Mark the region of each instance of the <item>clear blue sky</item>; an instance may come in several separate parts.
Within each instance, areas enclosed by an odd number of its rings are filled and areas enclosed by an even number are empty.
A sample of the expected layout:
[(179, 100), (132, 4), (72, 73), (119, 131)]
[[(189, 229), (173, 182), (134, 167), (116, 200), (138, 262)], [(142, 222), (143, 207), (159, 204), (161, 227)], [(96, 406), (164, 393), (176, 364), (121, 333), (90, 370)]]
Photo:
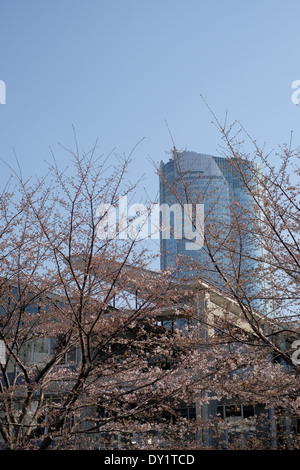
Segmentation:
[[(62, 157), (58, 145), (58, 141), (70, 148), (73, 144), (72, 124), (75, 126), (80, 147), (87, 151), (99, 137), (100, 151), (106, 154), (114, 148), (121, 154), (128, 154), (140, 139), (145, 138), (134, 153), (135, 161), (132, 171), (133, 180), (145, 173), (144, 185), (150, 195), (157, 192), (158, 182), (149, 158), (157, 162), (167, 158), (172, 145), (165, 123), (166, 118), (178, 148), (215, 154), (220, 143), (220, 136), (211, 123), (211, 117), (200, 97), (201, 93), (221, 121), (228, 110), (229, 120), (239, 119), (259, 144), (266, 141), (269, 148), (288, 141), (293, 129), (296, 146), (300, 142), (300, 108), (291, 103), (291, 82), (300, 79), (299, 56), (300, 32), (300, 0), (209, 0), (1, 0), (0, 53), (0, 80), (5, 81), (7, 89), (6, 104), (0, 106), (0, 158), (12, 162), (14, 148), (22, 166), (28, 174), (43, 173), (45, 159), (50, 160), (49, 146)], [(1, 166), (0, 185), (5, 181), (6, 170)]]

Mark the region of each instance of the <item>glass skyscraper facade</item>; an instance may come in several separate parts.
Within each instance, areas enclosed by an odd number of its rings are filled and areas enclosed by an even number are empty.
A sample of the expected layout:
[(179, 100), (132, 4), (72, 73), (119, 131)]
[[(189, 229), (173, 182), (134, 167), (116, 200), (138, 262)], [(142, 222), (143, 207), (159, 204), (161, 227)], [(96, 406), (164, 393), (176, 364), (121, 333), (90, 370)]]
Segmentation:
[[(247, 225), (250, 221), (249, 215), (253, 209), (252, 204), (251, 185), (255, 185), (255, 179), (252, 174), (260, 169), (253, 164), (249, 168), (249, 163), (242, 168), (243, 163), (239, 161), (239, 171), (231, 159), (198, 153), (190, 151), (179, 152), (174, 149), (172, 158), (166, 163), (161, 162), (160, 169), (160, 207), (169, 207), (170, 237), (162, 231), (160, 240), (161, 262), (161, 269), (174, 268), (174, 276), (183, 277), (193, 277), (197, 276), (221, 289), (230, 282), (236, 289), (238, 283), (247, 287), (248, 294), (255, 295), (256, 285), (255, 277), (263, 267), (264, 253), (260, 243)], [(193, 208), (192, 217), (193, 229), (196, 236), (196, 231), (202, 231), (203, 239), (203, 246), (190, 244), (191, 236), (189, 231), (189, 241), (185, 236), (183, 211), (181, 216), (174, 210), (178, 204), (183, 208), (185, 205)], [(202, 206), (203, 225), (197, 225), (197, 214)], [(254, 219), (259, 222), (259, 216)], [(165, 216), (164, 223), (168, 220)]]

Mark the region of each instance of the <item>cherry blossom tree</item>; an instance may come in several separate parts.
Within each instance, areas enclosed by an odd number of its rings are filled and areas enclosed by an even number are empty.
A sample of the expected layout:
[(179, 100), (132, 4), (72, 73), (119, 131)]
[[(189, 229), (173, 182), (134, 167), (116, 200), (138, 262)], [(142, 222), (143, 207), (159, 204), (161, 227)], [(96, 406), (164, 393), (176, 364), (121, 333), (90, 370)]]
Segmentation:
[[(221, 376), (215, 375), (213, 379), (215, 395), (220, 400), (235, 399), (240, 403), (264, 404), (265, 409), (274, 413), (274, 433), (268, 442), (258, 439), (255, 445), (259, 447), (298, 446), (297, 434), (292, 433), (292, 422), (297, 428), (299, 417), (299, 287), (300, 272), (299, 231), (300, 227), (299, 198), (299, 150), (292, 149), (292, 142), (279, 148), (278, 152), (265, 153), (238, 122), (222, 125), (212, 112), (216, 125), (222, 137), (221, 156), (226, 158), (233, 174), (242, 182), (247, 198), (247, 205), (233, 199), (229, 209), (230, 217), (224, 217), (221, 225), (219, 214), (210, 206), (210, 213), (205, 213), (204, 249), (215, 274), (210, 277), (206, 267), (188, 254), (178, 256), (177, 261), (179, 276), (181, 270), (192, 271), (191, 282), (197, 283), (199, 279), (211, 285), (211, 289), (217, 288), (238, 305), (240, 319), (244, 324), (243, 328), (237, 328), (238, 321), (229, 321), (224, 314), (222, 321), (214, 315), (207, 318), (210, 327), (222, 333), (211, 340), (216, 344), (225, 346), (214, 350), (220, 361), (220, 351), (227, 349), (222, 361)], [(170, 184), (161, 170), (157, 168), (158, 174), (168, 189), (172, 202), (176, 201), (182, 206), (187, 203), (204, 205), (214, 189), (208, 183), (205, 192), (190, 191), (190, 184), (178, 162), (178, 180)], [(228, 367), (228, 376), (224, 375), (225, 362)], [(285, 437), (280, 436), (283, 421)], [(250, 440), (242, 445), (251, 448)], [(180, 162), (180, 151), (174, 155)], [(215, 197), (215, 205), (223, 203)], [(198, 230), (193, 218), (193, 230)], [(233, 374), (235, 368), (239, 373)]]
[[(120, 197), (130, 196), (136, 187), (125, 179), (131, 159), (113, 155), (98, 158), (96, 145), (89, 153), (79, 152), (76, 139), (75, 151), (66, 149), (71, 166), (62, 169), (54, 157), (46, 174), (34, 181), (25, 179), (21, 171), (14, 171), (10, 186), (4, 189), (0, 197), (1, 223), (1, 312), (0, 321), (1, 361), (0, 437), (4, 449), (180, 448), (191, 449), (209, 447), (222, 448), (225, 434), (245, 425), (246, 442), (235, 439), (231, 445), (244, 448), (272, 446), (272, 437), (249, 436), (253, 418), (231, 422), (223, 419), (222, 412), (211, 417), (209, 403), (241, 403), (245, 406), (264, 405), (259, 419), (270, 422), (270, 410), (281, 408), (297, 416), (298, 370), (289, 351), (281, 349), (280, 339), (297, 335), (294, 318), (283, 319), (256, 310), (257, 295), (252, 300), (241, 268), (238, 276), (228, 279), (228, 273), (214, 256), (216, 232), (211, 230), (213, 245), (205, 245), (225, 285), (224, 289), (203, 281), (201, 266), (192, 265), (199, 273), (191, 279), (179, 279), (171, 269), (161, 272), (151, 271), (149, 263), (153, 255), (135, 231), (128, 230), (132, 220), (118, 221), (109, 215), (119, 208)], [(272, 284), (272, 300), (281, 313), (290, 296), (296, 303), (297, 291), (287, 279), (293, 266), (278, 248), (268, 226), (262, 224), (251, 234), (264, 234), (272, 280), (279, 270), (285, 280)], [(241, 208), (231, 208), (236, 218), (235, 233), (244, 234), (247, 227), (256, 227), (249, 214), (246, 225)], [(234, 263), (240, 259), (233, 234), (221, 247)], [(263, 208), (268, 206), (263, 221), (275, 220), (272, 206), (265, 201)], [(291, 237), (297, 224), (295, 213), (289, 234), (285, 226), (282, 235)], [(219, 300), (212, 306), (208, 299), (209, 294)], [(277, 253), (276, 264), (271, 249), (275, 244)], [(282, 185), (290, 196), (289, 211), (293, 208), (291, 193)], [(249, 282), (253, 282), (254, 273), (247, 273)], [(262, 299), (270, 301), (264, 288)], [(286, 241), (287, 246), (297, 259), (297, 255)], [(261, 273), (258, 267), (255, 276)]]
[(189, 424), (181, 412), (190, 404), (207, 402), (214, 362), (219, 367), (217, 357), (212, 361), (213, 349), (201, 350), (205, 343), (194, 310), (189, 307), (195, 294), (188, 286), (177, 285), (170, 271), (159, 273), (148, 269), (150, 257), (142, 240), (131, 230), (127, 238), (123, 235), (131, 219), (111, 227), (106, 224), (115, 220), (106, 217), (110, 211), (118, 208), (119, 198), (129, 196), (136, 188), (124, 178), (131, 159), (112, 155), (107, 159), (96, 156), (96, 147), (89, 153), (79, 153), (76, 139), (75, 151), (66, 149), (71, 166), (61, 169), (54, 158), (43, 177), (26, 180), (19, 169), (10, 168), (13, 176), (9, 186), (1, 193), (1, 310), (0, 323), (1, 359), (1, 383), (0, 427), (1, 445), (6, 449), (69, 449), (135, 446), (170, 447), (195, 442), (195, 432), (191, 442), (186, 431)]
[[(98, 207), (116, 207), (119, 195), (129, 195), (135, 187), (124, 180), (131, 159), (110, 155), (109, 160), (95, 157), (95, 147), (91, 153), (80, 155), (77, 147), (75, 152), (70, 150), (71, 168), (60, 169), (55, 160), (48, 168), (48, 174), (35, 181), (25, 180), (21, 172), (13, 170), (13, 191), (4, 190), (1, 196), (1, 320), (0, 338), (5, 354), (1, 356), (1, 408), (0, 431), (3, 447), (11, 449), (96, 446), (100, 432), (112, 435), (122, 432), (130, 436), (136, 427), (137, 416), (143, 422), (163, 408), (170, 396), (174, 402), (178, 394), (182, 395), (183, 382), (178, 371), (161, 367), (161, 357), (167, 362), (171, 354), (183, 355), (179, 348), (183, 339), (168, 336), (156, 321), (156, 316), (176, 295), (175, 289), (170, 290), (169, 273), (162, 276), (145, 276), (144, 269), (147, 264), (147, 253), (135, 238), (118, 240), (114, 237), (98, 237), (99, 224), (106, 214), (99, 214)], [(128, 265), (136, 267), (137, 273), (128, 269)]]

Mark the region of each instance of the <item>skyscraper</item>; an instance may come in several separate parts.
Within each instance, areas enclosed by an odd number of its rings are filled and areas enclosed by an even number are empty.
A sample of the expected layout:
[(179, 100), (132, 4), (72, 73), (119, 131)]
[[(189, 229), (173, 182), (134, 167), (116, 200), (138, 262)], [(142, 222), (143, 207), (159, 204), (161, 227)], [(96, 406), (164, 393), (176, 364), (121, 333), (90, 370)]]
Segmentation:
[[(245, 290), (248, 294), (255, 295), (257, 285), (258, 269), (262, 270), (264, 255), (262, 246), (250, 226), (253, 220), (259, 221), (259, 217), (250, 217), (253, 213), (252, 203), (251, 186), (257, 184), (253, 174), (260, 169), (254, 164), (247, 163), (242, 169), (243, 162), (239, 162), (239, 170), (235, 165), (234, 159), (230, 159), (187, 151), (179, 152), (174, 149), (172, 157), (165, 163), (161, 162), (160, 169), (160, 207), (165, 206), (169, 208), (168, 214), (171, 228), (170, 236), (166, 236), (162, 230), (160, 243), (161, 251), (161, 269), (173, 268), (175, 277), (193, 277), (198, 276), (219, 288), (231, 286)], [(191, 236), (190, 230), (188, 244), (184, 228), (184, 217), (174, 210), (179, 203), (182, 208), (186, 205), (193, 208), (192, 217), (193, 228), (196, 242), (197, 220), (197, 208), (203, 207), (203, 246), (190, 244)]]

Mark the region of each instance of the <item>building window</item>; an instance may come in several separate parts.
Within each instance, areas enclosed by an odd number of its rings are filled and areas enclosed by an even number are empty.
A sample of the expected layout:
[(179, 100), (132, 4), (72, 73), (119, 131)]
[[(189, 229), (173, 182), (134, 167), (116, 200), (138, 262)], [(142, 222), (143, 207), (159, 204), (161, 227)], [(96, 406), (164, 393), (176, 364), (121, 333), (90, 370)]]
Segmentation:
[(235, 417), (236, 418), (246, 418), (253, 417), (255, 414), (255, 410), (254, 406), (250, 405), (239, 405), (229, 404), (227, 405), (218, 405), (217, 408), (217, 415), (222, 419), (231, 418)]

